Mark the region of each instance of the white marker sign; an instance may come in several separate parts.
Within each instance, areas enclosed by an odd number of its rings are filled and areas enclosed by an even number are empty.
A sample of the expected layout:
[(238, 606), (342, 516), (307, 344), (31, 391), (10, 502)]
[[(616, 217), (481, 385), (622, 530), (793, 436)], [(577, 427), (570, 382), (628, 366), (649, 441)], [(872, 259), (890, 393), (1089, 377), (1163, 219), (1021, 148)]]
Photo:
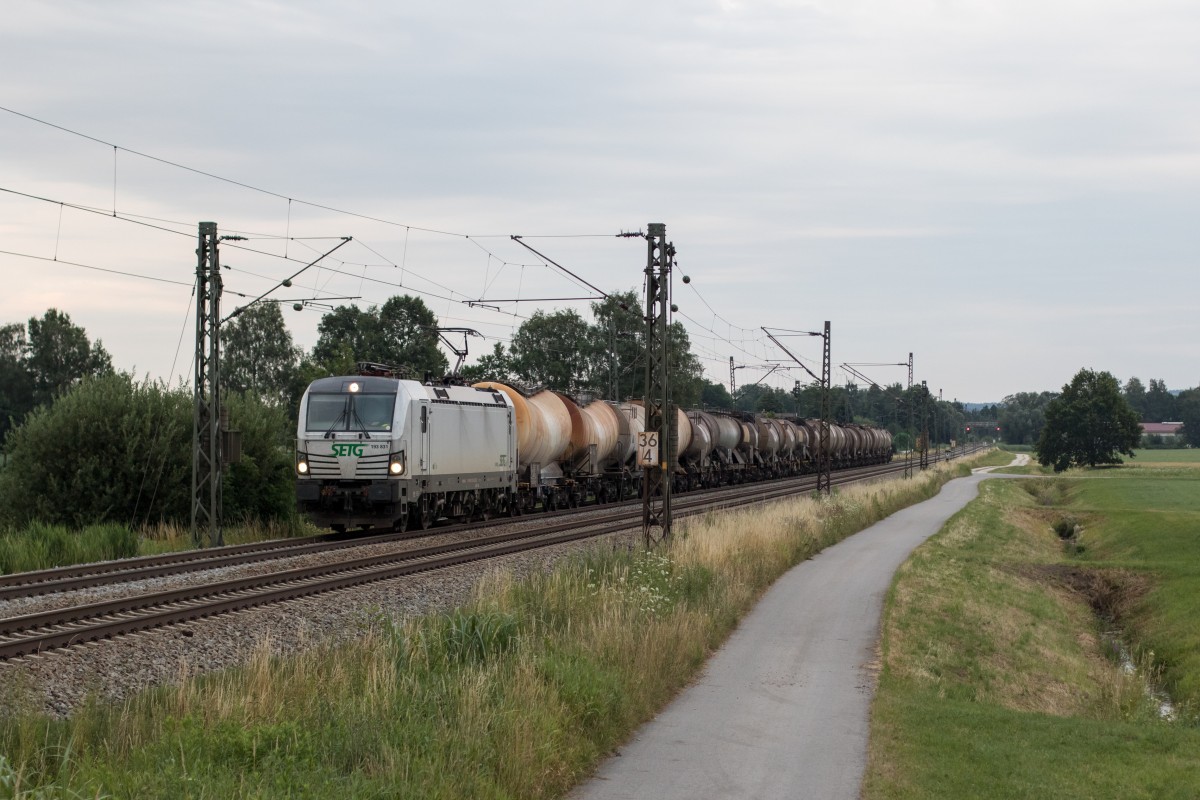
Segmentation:
[(639, 465), (650, 467), (658, 466), (659, 462), (659, 436), (657, 431), (638, 432), (638, 461)]

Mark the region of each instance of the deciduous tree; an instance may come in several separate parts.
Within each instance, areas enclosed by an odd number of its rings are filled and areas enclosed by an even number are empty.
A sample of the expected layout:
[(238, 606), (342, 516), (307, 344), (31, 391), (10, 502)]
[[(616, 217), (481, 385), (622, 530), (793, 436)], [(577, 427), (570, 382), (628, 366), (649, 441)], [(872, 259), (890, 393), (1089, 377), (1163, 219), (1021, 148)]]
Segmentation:
[(31, 317), (28, 323), (28, 337), (25, 364), (33, 379), (34, 399), (35, 404), (45, 403), (88, 377), (113, 373), (113, 368), (110, 356), (99, 341), (92, 345), (84, 329), (72, 324), (69, 314), (50, 308), (41, 319)]
[(592, 349), (588, 323), (575, 311), (567, 309), (548, 313), (538, 310), (517, 329), (510, 346), (512, 372), (518, 380), (530, 386), (541, 386), (561, 392), (573, 392), (592, 389), (591, 381)]
[(1139, 378), (1135, 376), (1128, 379), (1125, 384), (1123, 390), (1123, 394), (1126, 400), (1143, 421), (1150, 421), (1145, 417), (1146, 405), (1146, 390), (1144, 385)]
[(348, 353), (353, 361), (371, 361), (407, 369), (412, 378), (421, 379), (428, 373), (436, 377), (444, 376), (449, 362), (438, 347), (437, 318), (420, 298), (404, 295), (391, 298), (382, 307), (373, 307), (365, 311), (355, 306), (340, 306), (324, 315), (318, 326), (319, 338), (312, 352), (312, 362), (329, 368), (330, 374), (343, 370)]
[(1177, 398), (1178, 404), (1178, 419), (1184, 423), (1184, 428), (1181, 432), (1187, 443), (1194, 447), (1200, 447), (1200, 387), (1183, 391)]
[(464, 366), (459, 375), (469, 383), (484, 381), (496, 381), (507, 383), (513, 381), (511, 361), (503, 344), (496, 342), (491, 353), (480, 357), (477, 363)]
[(295, 381), (301, 352), (293, 344), (292, 338), (284, 323), (283, 316), (277, 303), (259, 303), (243, 311), (227, 324), (223, 331), (222, 379), (226, 388), (236, 392), (247, 392), (276, 404), (286, 404)]
[(4, 441), (10, 428), (21, 420), (33, 407), (34, 388), (33, 379), (25, 364), (26, 343), (24, 325), (17, 323), (0, 326), (0, 444)]
[(1109, 373), (1082, 369), (1063, 389), (1062, 393), (1046, 406), (1045, 423), (1036, 446), (1039, 462), (1060, 472), (1074, 466), (1091, 466), (1122, 463), (1121, 454), (1133, 457), (1133, 449), (1139, 443), (1141, 432), (1138, 416), (1125, 400), (1115, 377)]
[(1152, 422), (1161, 422), (1174, 421), (1177, 417), (1175, 396), (1170, 393), (1162, 379), (1151, 379), (1145, 398), (1145, 421)]

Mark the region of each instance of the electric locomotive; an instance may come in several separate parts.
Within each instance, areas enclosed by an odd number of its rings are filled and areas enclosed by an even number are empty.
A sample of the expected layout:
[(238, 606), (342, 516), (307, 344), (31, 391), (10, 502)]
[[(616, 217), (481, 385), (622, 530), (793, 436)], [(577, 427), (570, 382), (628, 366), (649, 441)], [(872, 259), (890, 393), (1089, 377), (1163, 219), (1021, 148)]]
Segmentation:
[(516, 483), (516, 456), (512, 402), (501, 392), (454, 385), (432, 385), (401, 379), (382, 366), (362, 364), (359, 371), (375, 374), (322, 378), (313, 382), (304, 393), (299, 410), (296, 445), (297, 505), (316, 525), (337, 530), (378, 527), (403, 531), (411, 523), (427, 529), (438, 517), (488, 516), (508, 511)]

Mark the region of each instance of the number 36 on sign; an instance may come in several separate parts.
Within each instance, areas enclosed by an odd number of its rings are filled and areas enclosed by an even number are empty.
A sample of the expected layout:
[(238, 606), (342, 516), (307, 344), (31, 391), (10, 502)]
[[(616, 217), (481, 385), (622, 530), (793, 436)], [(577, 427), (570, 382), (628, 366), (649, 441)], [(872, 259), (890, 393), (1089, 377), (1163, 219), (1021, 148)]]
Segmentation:
[(651, 467), (658, 466), (659, 460), (659, 435), (657, 431), (647, 431), (637, 433), (638, 465)]

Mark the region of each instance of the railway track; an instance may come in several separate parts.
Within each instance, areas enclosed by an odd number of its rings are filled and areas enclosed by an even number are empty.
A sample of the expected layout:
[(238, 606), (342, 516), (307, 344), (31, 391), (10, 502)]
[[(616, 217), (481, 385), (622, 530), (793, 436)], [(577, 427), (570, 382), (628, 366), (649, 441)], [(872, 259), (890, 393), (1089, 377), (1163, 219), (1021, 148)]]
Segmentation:
[[(413, 547), (388, 554), (345, 559), (330, 563), (208, 583), (39, 612), (0, 620), (0, 661), (51, 650), (364, 584), (623, 531), (640, 524), (642, 508), (635, 502), (589, 507), (586, 521), (565, 513), (535, 517), (536, 523), (519, 530), (434, 545)], [(179, 558), (157, 557), (5, 577), (1, 597), (21, 597), (193, 571), (398, 540), (397, 534), (366, 537), (327, 536), (176, 554)], [(815, 487), (815, 476), (807, 476), (678, 496), (672, 505), (675, 518), (792, 496)], [(902, 462), (881, 466), (840, 471), (834, 475), (835, 486), (880, 477), (905, 470)], [(496, 520), (491, 525), (531, 519), (525, 518)]]

